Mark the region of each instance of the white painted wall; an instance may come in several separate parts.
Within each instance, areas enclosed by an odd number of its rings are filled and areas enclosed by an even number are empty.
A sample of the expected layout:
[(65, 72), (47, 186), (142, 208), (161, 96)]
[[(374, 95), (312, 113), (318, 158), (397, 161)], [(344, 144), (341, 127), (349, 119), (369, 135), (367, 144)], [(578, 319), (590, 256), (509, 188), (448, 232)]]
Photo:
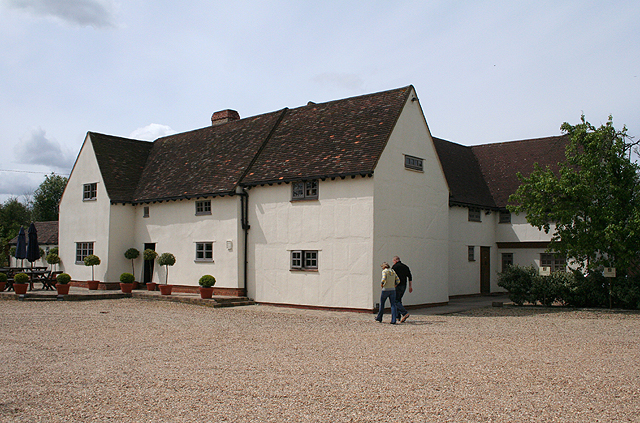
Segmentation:
[(555, 229), (555, 225), (553, 223), (548, 234), (530, 225), (526, 220), (526, 216), (523, 214), (519, 214), (511, 213), (511, 224), (498, 224), (496, 231), (496, 238), (498, 242), (549, 241)]
[[(449, 191), (431, 136), (418, 101), (411, 102), (413, 92), (402, 113), (374, 172), (374, 242), (371, 285), (373, 289), (373, 305), (379, 302), (380, 290), (381, 262), (386, 261), (391, 265), (393, 256), (398, 255), (412, 270), (414, 292), (404, 294), (403, 303), (407, 305), (448, 302), (448, 229), (449, 225), (448, 204)], [(404, 167), (404, 154), (423, 158), (424, 172), (409, 170)]]
[[(248, 295), (260, 302), (332, 307), (370, 309), (372, 302), (371, 279), (373, 240), (373, 179), (358, 177), (354, 179), (319, 181), (319, 200), (291, 201), (291, 184), (255, 187), (249, 190), (249, 216), (251, 228), (249, 232), (249, 272)], [(290, 270), (290, 250), (318, 250), (318, 271)]]
[[(101, 264), (94, 267), (94, 280), (105, 281), (109, 262), (110, 203), (95, 156), (89, 135), (87, 135), (79, 154), (60, 202), (59, 225), (59, 251), (62, 262), (61, 269), (70, 274), (73, 280), (91, 280), (91, 267), (75, 263), (76, 242), (94, 242), (94, 254), (101, 258)], [(97, 182), (97, 199), (93, 201), (83, 201), (83, 184)]]
[[(176, 264), (168, 268), (169, 274), (168, 284), (198, 286), (199, 278), (207, 273), (216, 277), (216, 287), (238, 288), (240, 279), (239, 264), (241, 253), (239, 222), (240, 196), (211, 197), (212, 215), (195, 215), (195, 200), (172, 201), (124, 207), (131, 211), (133, 225), (131, 231), (126, 224), (116, 230), (122, 231), (113, 242), (113, 255), (118, 261), (117, 270), (112, 273), (119, 275), (120, 270), (130, 272), (131, 262), (124, 258), (124, 253), (129, 247), (137, 248), (142, 253), (145, 243), (155, 243), (158, 255), (168, 251), (176, 257)], [(196, 242), (213, 242), (213, 262), (196, 262)], [(165, 283), (166, 268), (155, 264), (153, 276), (153, 282)], [(142, 254), (135, 262), (137, 280), (141, 280), (143, 263)], [(143, 206), (149, 206), (149, 218), (143, 218)], [(231, 241), (231, 249), (227, 249), (227, 240)], [(114, 206), (114, 210), (118, 210), (121, 206)], [(121, 216), (128, 212), (120, 211)]]

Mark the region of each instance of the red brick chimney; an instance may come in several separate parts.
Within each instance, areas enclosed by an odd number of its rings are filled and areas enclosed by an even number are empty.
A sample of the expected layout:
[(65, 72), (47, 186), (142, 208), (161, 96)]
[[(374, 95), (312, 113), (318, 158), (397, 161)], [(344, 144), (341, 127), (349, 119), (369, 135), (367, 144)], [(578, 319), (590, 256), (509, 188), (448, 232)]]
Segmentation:
[(234, 110), (226, 109), (227, 110), (218, 111), (213, 114), (211, 118), (212, 126), (216, 126), (222, 124), (232, 121), (239, 120), (240, 116), (238, 112)]

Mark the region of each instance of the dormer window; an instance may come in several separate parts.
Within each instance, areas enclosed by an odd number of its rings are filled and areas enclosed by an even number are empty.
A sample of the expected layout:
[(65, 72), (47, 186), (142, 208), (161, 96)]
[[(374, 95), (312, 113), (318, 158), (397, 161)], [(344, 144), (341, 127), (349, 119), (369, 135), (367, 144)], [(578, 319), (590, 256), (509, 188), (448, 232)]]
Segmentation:
[(314, 180), (310, 181), (292, 182), (292, 200), (301, 200), (318, 199), (318, 180)]
[(83, 185), (83, 201), (91, 201), (96, 200), (97, 196), (97, 183), (89, 183)]

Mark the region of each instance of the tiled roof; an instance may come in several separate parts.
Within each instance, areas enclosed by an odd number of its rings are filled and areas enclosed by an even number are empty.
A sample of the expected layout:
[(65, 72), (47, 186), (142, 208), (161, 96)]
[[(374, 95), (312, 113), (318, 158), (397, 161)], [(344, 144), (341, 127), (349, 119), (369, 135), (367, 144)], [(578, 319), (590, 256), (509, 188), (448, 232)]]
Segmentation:
[(554, 171), (558, 171), (558, 163), (565, 161), (566, 135), (542, 138), (480, 145), (468, 147), (436, 138), (433, 139), (450, 189), (450, 204), (455, 205), (474, 206), (492, 208), (506, 208), (510, 194), (515, 193), (520, 184), (517, 173), (528, 176), (534, 168), (536, 162), (544, 168), (548, 166)]
[(247, 186), (277, 182), (372, 174), (412, 88), (408, 87), (319, 104), (310, 103), (306, 106), (278, 111), (228, 122), (158, 139), (152, 143), (98, 134), (90, 133), (107, 190), (112, 202), (135, 203), (232, 194), (238, 185)]
[(434, 144), (438, 155), (440, 159), (450, 191), (450, 204), (454, 205), (469, 206), (482, 206), (491, 208), (495, 208), (496, 206), (490, 191), (484, 179), (477, 159), (470, 147), (458, 144), (433, 137)]
[(133, 202), (143, 202), (156, 200), (188, 198), (228, 194), (234, 192), (243, 175), (280, 118), (283, 111), (269, 113), (162, 138), (155, 141), (133, 198)]
[[(58, 245), (58, 221), (44, 221), (42, 222), (34, 222), (38, 236), (38, 245)], [(17, 235), (8, 243), (11, 245), (17, 245)], [(25, 232), (28, 230), (25, 228)]]
[(534, 169), (534, 164), (537, 163), (545, 169), (548, 165), (554, 172), (559, 169), (558, 163), (566, 161), (565, 151), (568, 140), (567, 136), (555, 136), (542, 138), (481, 145), (470, 147), (477, 158), (484, 178), (498, 207), (506, 207), (510, 195), (516, 192), (521, 183), (517, 176), (518, 171), (526, 178)]
[(108, 195), (112, 202), (127, 202), (131, 201), (148, 157), (149, 153), (153, 147), (153, 143), (106, 135), (90, 132), (89, 135), (91, 140)]
[(318, 104), (311, 103), (305, 106), (286, 111), (282, 120), (241, 183), (251, 185), (271, 182), (353, 175), (368, 175), (372, 174), (412, 88), (411, 86), (398, 89)]

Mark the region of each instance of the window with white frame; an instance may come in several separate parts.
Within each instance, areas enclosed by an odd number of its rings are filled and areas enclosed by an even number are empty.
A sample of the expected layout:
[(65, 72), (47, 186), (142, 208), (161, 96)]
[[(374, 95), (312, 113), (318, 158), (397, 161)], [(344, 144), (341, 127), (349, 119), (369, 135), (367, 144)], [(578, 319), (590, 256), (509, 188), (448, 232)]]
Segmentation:
[(507, 210), (501, 210), (500, 212), (499, 219), (499, 223), (511, 223), (511, 213)]
[(470, 221), (477, 222), (481, 222), (481, 213), (480, 209), (476, 208), (469, 208), (468, 211), (468, 220)]
[(295, 250), (291, 252), (291, 270), (318, 270), (318, 250)]
[(213, 242), (196, 242), (196, 252), (195, 261), (201, 262), (202, 261), (213, 261)]
[(541, 253), (540, 256), (540, 267), (550, 267), (552, 272), (559, 271), (566, 271), (566, 258), (549, 253)]
[(76, 264), (84, 264), (84, 258), (94, 253), (94, 242), (76, 242)]
[(413, 170), (422, 171), (423, 171), (423, 159), (416, 157), (408, 155), (405, 155), (405, 168)]
[(83, 185), (83, 201), (89, 201), (96, 200), (97, 196), (97, 183), (89, 183)]
[(200, 201), (196, 201), (195, 205), (196, 209), (196, 215), (210, 215), (211, 213), (211, 200), (204, 200)]
[(311, 181), (301, 181), (292, 183), (292, 200), (299, 200), (318, 199), (318, 180), (313, 180)]

